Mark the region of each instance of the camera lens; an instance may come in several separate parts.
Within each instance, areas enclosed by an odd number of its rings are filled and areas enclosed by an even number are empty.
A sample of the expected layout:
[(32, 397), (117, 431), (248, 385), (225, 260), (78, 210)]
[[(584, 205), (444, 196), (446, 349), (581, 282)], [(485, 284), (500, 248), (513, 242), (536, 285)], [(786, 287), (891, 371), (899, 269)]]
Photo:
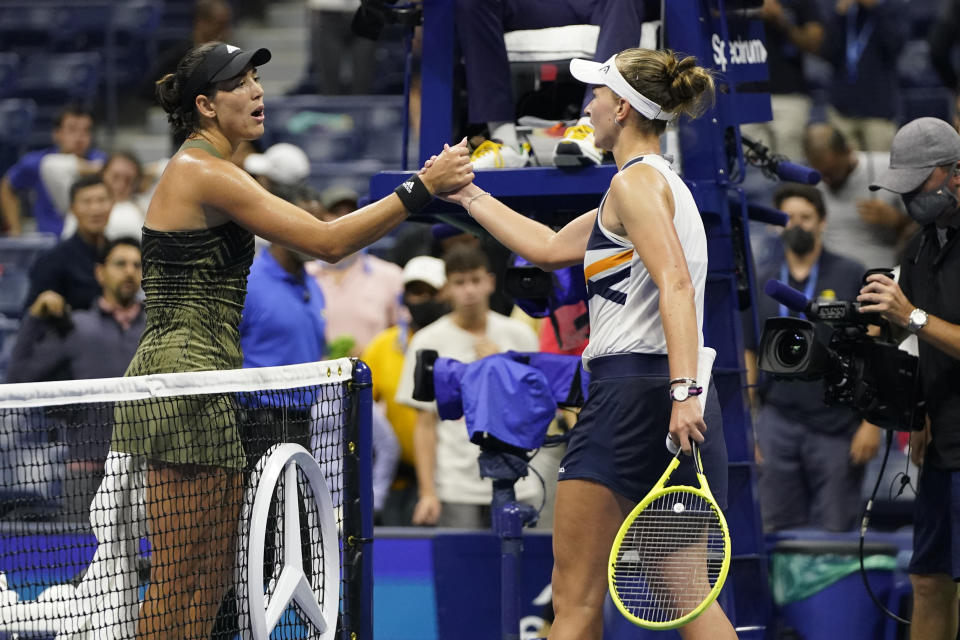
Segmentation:
[(778, 361), (785, 367), (794, 367), (798, 365), (806, 355), (808, 350), (808, 345), (804, 335), (802, 333), (794, 331), (786, 331), (781, 336), (776, 345), (776, 356)]

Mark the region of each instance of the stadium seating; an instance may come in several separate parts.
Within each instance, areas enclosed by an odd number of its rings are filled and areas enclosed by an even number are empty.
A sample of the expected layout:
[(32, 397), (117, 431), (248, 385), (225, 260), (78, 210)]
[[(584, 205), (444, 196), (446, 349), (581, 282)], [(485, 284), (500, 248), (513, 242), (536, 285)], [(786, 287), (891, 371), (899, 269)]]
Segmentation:
[[(83, 1), (60, 0), (45, 2), (11, 0), (0, 6), (0, 97), (28, 97), (37, 101), (38, 113), (28, 145), (32, 148), (48, 143), (50, 119), (66, 101), (78, 101), (92, 107), (98, 105), (105, 107), (108, 128), (115, 126), (120, 90), (140, 84), (153, 65), (157, 54), (155, 35), (161, 26), (165, 7), (163, 0)], [(181, 36), (189, 32), (188, 28), (180, 32)]]
[(23, 237), (0, 237), (0, 315), (10, 318), (18, 318), (22, 312), (28, 290), (28, 277), (29, 269), (40, 253), (56, 244), (58, 238), (49, 234), (37, 234)]
[(20, 64), (21, 66), (20, 58), (17, 54), (8, 52), (9, 53), (0, 53), (0, 98), (5, 98), (14, 95), (19, 80)]
[(16, 51), (22, 54), (51, 51), (57, 34), (64, 27), (69, 18), (69, 12), (66, 4), (34, 3), (5, 3), (0, 8), (0, 48), (5, 51)]
[(267, 130), (263, 140), (264, 148), (279, 142), (289, 142), (302, 148), (311, 160), (311, 174), (316, 188), (323, 188), (333, 183), (351, 185), (360, 193), (367, 192), (369, 176), (379, 171), (401, 168), (401, 143), (403, 131), (403, 96), (327, 96), (301, 95), (272, 98), (266, 100)]
[(31, 98), (40, 103), (61, 105), (70, 101), (91, 102), (95, 98), (100, 75), (102, 59), (98, 53), (69, 53), (65, 54), (36, 54), (26, 59), (22, 67), (18, 87), (16, 93), (18, 97)]
[(23, 99), (5, 99), (0, 101), (0, 175), (5, 174), (8, 168), (13, 165), (26, 149), (37, 110), (37, 105), (33, 100)]

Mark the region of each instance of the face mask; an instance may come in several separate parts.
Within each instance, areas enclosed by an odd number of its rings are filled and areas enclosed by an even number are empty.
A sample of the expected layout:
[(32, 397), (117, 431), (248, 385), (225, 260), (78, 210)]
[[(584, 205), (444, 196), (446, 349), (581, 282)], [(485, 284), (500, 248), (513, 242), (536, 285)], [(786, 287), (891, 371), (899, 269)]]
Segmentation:
[(434, 322), (450, 311), (449, 307), (445, 302), (433, 300), (415, 304), (405, 304), (410, 313), (413, 325), (418, 328), (422, 328)]
[(782, 237), (782, 241), (787, 248), (799, 256), (803, 256), (811, 252), (814, 248), (816, 239), (814, 233), (799, 227), (791, 227), (783, 232)]
[(957, 196), (948, 189), (947, 182), (951, 179), (949, 177), (935, 189), (924, 192), (913, 192), (902, 196), (908, 215), (922, 227), (933, 223), (945, 213), (956, 211), (958, 206)]

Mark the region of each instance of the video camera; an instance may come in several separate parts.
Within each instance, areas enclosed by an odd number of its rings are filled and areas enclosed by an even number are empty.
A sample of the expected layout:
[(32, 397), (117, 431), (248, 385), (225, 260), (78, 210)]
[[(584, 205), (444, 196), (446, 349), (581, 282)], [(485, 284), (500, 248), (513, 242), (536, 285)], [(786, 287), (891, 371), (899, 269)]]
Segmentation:
[[(858, 302), (831, 300), (809, 301), (804, 294), (776, 280), (769, 280), (763, 291), (791, 310), (804, 313), (810, 320), (790, 317), (769, 318), (765, 321), (760, 342), (758, 367), (762, 370), (782, 379), (824, 380), (824, 399), (827, 404), (850, 406), (872, 424), (891, 430), (919, 430), (923, 428), (925, 415), (918, 384), (918, 358), (901, 350), (892, 338), (890, 324), (875, 313), (860, 313)], [(832, 330), (829, 340), (824, 342), (816, 334), (814, 323), (826, 323)], [(870, 269), (864, 276), (864, 280), (874, 272), (891, 276), (890, 269)], [(875, 337), (868, 334), (868, 324), (880, 327), (880, 335)]]

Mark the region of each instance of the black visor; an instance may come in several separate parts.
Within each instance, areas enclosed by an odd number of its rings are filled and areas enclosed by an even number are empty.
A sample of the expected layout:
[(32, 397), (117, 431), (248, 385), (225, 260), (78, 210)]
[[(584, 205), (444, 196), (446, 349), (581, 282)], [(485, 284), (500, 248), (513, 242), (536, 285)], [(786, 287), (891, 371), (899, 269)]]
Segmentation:
[(262, 48), (250, 51), (244, 51), (235, 46), (221, 43), (217, 45), (207, 53), (199, 65), (195, 68), (188, 81), (182, 97), (182, 104), (184, 108), (189, 109), (193, 106), (196, 96), (203, 92), (205, 88), (212, 84), (233, 78), (241, 74), (248, 65), (256, 67), (266, 63), (272, 58), (269, 49)]

